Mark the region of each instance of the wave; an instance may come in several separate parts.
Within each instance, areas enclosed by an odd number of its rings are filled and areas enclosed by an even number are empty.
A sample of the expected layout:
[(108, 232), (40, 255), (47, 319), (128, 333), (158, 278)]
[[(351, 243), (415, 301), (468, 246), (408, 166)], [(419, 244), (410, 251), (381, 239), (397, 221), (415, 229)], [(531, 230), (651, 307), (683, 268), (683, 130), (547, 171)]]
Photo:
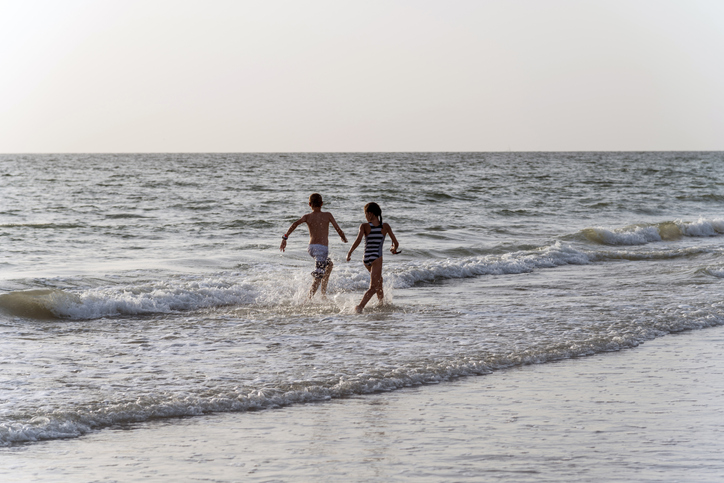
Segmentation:
[(643, 245), (654, 242), (679, 240), (684, 237), (706, 237), (724, 234), (724, 219), (705, 220), (703, 217), (694, 222), (686, 222), (679, 220), (663, 222), (654, 224), (634, 225), (616, 229), (610, 229), (602, 227), (593, 227), (582, 230), (580, 234), (583, 239), (596, 244), (609, 245)]
[[(56, 289), (23, 291), (0, 295), (0, 312), (13, 316), (40, 319), (56, 318), (79, 319), (93, 319), (126, 315), (149, 315), (239, 305), (279, 306), (304, 302), (309, 285), (309, 274), (307, 270), (302, 271), (289, 269), (288, 273), (280, 274), (284, 267), (265, 265), (249, 267), (248, 272), (226, 272), (204, 277), (184, 277), (69, 291)], [(527, 273), (539, 268), (551, 268), (568, 264), (585, 264), (590, 262), (590, 257), (581, 251), (556, 243), (551, 246), (539, 249), (494, 255), (412, 261), (390, 266), (385, 275), (389, 288), (409, 288), (419, 283), (445, 279), (467, 278), (485, 275), (514, 274)], [(336, 268), (329, 289), (340, 292), (357, 291), (368, 288), (369, 274), (350, 264)]]
[(75, 294), (57, 289), (40, 289), (0, 294), (0, 313), (12, 316), (36, 319), (52, 319), (58, 317), (58, 314), (65, 308), (80, 303), (80, 297)]
[(219, 387), (192, 394), (173, 394), (167, 393), (142, 395), (129, 400), (105, 400), (101, 403), (91, 403), (71, 408), (41, 411), (30, 414), (6, 414), (0, 425), (0, 446), (48, 440), (78, 437), (93, 431), (121, 424), (136, 423), (157, 419), (193, 416), (222, 412), (238, 412), (276, 408), (297, 404), (394, 390), (409, 386), (443, 382), (460, 377), (489, 374), (495, 371), (517, 366), (542, 363), (632, 348), (646, 341), (674, 332), (724, 325), (724, 317), (718, 313), (691, 309), (690, 313), (679, 313), (672, 317), (639, 320), (599, 333), (591, 333), (572, 339), (522, 348), (512, 353), (508, 351), (478, 353), (434, 361), (420, 361), (390, 369), (371, 369), (363, 373), (331, 376), (326, 380), (302, 380), (291, 383), (267, 384), (261, 387)]
[(557, 242), (550, 246), (534, 250), (520, 251), (498, 255), (491, 255), (456, 259), (434, 260), (421, 262), (412, 261), (390, 269), (394, 281), (392, 285), (396, 288), (409, 288), (420, 282), (430, 282), (442, 279), (467, 278), (485, 275), (517, 274), (528, 273), (540, 268), (552, 268), (565, 265), (581, 265), (590, 263), (591, 259), (586, 253)]
[(717, 236), (724, 233), (724, 219), (707, 220), (700, 216), (699, 221), (687, 223), (679, 221), (677, 223), (681, 228), (685, 236), (696, 237), (702, 237)]
[(703, 269), (703, 272), (708, 275), (718, 278), (724, 278), (724, 267), (719, 266), (717, 267), (707, 267)]
[[(265, 264), (249, 266), (242, 272), (223, 272), (207, 276), (187, 276), (86, 289), (62, 290), (35, 290), (15, 292), (0, 295), (0, 312), (13, 316), (37, 319), (61, 318), (78, 320), (131, 315), (152, 315), (230, 306), (278, 307), (300, 304), (305, 301), (310, 279), (308, 271)], [(617, 260), (663, 260), (692, 257), (712, 252), (712, 248), (658, 248), (654, 250), (611, 249), (607, 250), (581, 250), (557, 241), (549, 246), (528, 250), (520, 250), (507, 253), (437, 259), (415, 260), (389, 264), (385, 269), (385, 285), (392, 289), (409, 289), (421, 283), (429, 283), (442, 280), (470, 278), (491, 275), (510, 275), (528, 273), (541, 269), (550, 269), (566, 265), (580, 265)], [(331, 292), (351, 292), (365, 290), (369, 283), (369, 275), (354, 264), (339, 264), (335, 269), (329, 287)]]
[(240, 282), (232, 278), (213, 277), (189, 281), (178, 280), (149, 282), (130, 285), (105, 287), (72, 292), (58, 289), (21, 291), (0, 295), (0, 312), (13, 316), (40, 319), (62, 318), (75, 319), (95, 319), (103, 317), (123, 315), (145, 315), (193, 310), (214, 307), (251, 304), (260, 299), (259, 290), (251, 284)]
[(724, 195), (719, 194), (715, 193), (711, 193), (707, 194), (690, 194), (677, 196), (676, 199), (681, 201), (698, 202), (716, 202), (718, 203), (724, 201)]
[(86, 226), (82, 224), (72, 223), (12, 223), (8, 224), (0, 224), (0, 228), (21, 228), (44, 229), (70, 229), (83, 228)]
[(678, 248), (676, 249), (666, 249), (643, 251), (629, 250), (625, 249), (611, 250), (599, 250), (588, 252), (588, 255), (591, 262), (601, 262), (617, 260), (642, 261), (651, 260), (669, 260), (681, 258), (692, 258), (701, 255), (710, 254), (714, 251), (710, 248)]

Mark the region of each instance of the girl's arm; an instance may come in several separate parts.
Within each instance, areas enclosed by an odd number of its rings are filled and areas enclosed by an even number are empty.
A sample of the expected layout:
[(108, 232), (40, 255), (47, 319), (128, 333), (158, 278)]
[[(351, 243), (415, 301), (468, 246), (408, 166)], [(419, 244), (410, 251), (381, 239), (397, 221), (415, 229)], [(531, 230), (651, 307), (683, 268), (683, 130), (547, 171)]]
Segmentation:
[(388, 224), (385, 223), (383, 228), (386, 228), (387, 234), (389, 235), (392, 242), (392, 246), (390, 250), (392, 254), (397, 254), (398, 252), (397, 250), (399, 246), (399, 244), (391, 228)]
[(347, 261), (351, 261), (351, 256), (354, 251), (359, 245), (361, 241), (364, 236), (365, 232), (364, 227), (365, 229), (365, 224), (361, 224), (359, 230), (358, 235), (356, 239), (353, 243), (347, 255)]

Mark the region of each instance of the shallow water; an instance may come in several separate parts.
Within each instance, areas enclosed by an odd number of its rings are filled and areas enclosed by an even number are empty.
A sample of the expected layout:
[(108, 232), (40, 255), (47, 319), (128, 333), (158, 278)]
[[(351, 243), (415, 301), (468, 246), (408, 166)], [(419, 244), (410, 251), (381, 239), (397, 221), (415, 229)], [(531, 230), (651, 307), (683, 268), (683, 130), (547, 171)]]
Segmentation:
[[(373, 393), (519, 366), (629, 348), (668, 333), (723, 324), (724, 310), (720, 296), (724, 274), (723, 153), (482, 153), (384, 154), (110, 155), (0, 156), (0, 241), (0, 445), (75, 437), (123, 424), (162, 418), (275, 407)], [(328, 299), (305, 303), (313, 264), (307, 253), (303, 226), (291, 236), (287, 253), (279, 253), (280, 234), (307, 210), (307, 197), (318, 190), (349, 238), (354, 239), (365, 202), (377, 200), (401, 243), (402, 255), (385, 257), (384, 274), (388, 303), (357, 316), (352, 310), (370, 281), (358, 250), (352, 263), (343, 262), (348, 245), (331, 235), (330, 252), (335, 262)]]
[(1, 452), (0, 476), (15, 481), (178, 481), (386, 481), (625, 482), (719, 481), (724, 473), (723, 392), (724, 328), (719, 327), (658, 338), (635, 349), (539, 365), (521, 366), (483, 376), (458, 379), (446, 383), (255, 412), (218, 413), (201, 417), (153, 421), (115, 427), (79, 438), (12, 446)]

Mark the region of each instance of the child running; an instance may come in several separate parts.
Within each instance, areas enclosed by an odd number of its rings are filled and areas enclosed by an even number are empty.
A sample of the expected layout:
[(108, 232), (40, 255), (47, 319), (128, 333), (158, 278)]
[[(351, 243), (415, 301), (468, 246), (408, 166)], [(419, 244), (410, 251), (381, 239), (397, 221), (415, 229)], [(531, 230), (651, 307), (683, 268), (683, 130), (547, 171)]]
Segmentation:
[(310, 237), (307, 251), (316, 261), (315, 269), (312, 273), (314, 280), (309, 292), (309, 299), (313, 297), (321, 284), (321, 296), (326, 296), (328, 280), (334, 265), (328, 255), (328, 244), (329, 224), (331, 223), (345, 244), (348, 240), (331, 213), (321, 211), (323, 204), (322, 196), (316, 192), (309, 196), (309, 205), (313, 210), (293, 223), (283, 236), (280, 250), (285, 251), (288, 237), (301, 223), (307, 223)]
[(357, 313), (362, 313), (363, 309), (376, 292), (380, 304), (384, 298), (382, 271), (382, 255), (385, 236), (389, 234), (392, 244), (390, 250), (392, 254), (401, 253), (397, 251), (399, 244), (389, 225), (382, 222), (381, 209), (378, 204), (374, 203), (365, 204), (364, 211), (367, 222), (360, 225), (358, 235), (347, 255), (347, 261), (351, 260), (351, 255), (360, 243), (363, 237), (365, 238), (365, 249), (363, 262), (371, 276), (370, 287), (365, 293), (359, 305), (354, 308)]

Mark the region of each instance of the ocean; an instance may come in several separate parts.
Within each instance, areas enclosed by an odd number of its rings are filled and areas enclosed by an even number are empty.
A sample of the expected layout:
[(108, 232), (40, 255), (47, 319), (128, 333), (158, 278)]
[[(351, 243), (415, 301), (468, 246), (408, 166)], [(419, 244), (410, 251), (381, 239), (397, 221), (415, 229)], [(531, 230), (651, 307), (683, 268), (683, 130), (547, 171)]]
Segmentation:
[[(0, 461), (13, 450), (41, 446), (49, 453), (65, 441), (144, 424), (181, 425), (229, 413), (250, 418), (263, 409), (271, 420), (285, 408), (328, 402), (344, 412), (346, 401), (388, 393), (404, 398), (405, 390), (524, 367), (630, 349), (668, 334), (723, 326), (724, 230), (724, 152), (588, 152), (584, 153), (454, 153), (116, 154), (0, 155)], [(283, 254), (278, 247), (288, 226), (308, 211), (308, 196), (317, 191), (351, 242), (364, 220), (363, 205), (377, 201), (400, 243), (401, 254), (383, 256), (385, 304), (372, 300), (362, 314), (353, 313), (370, 281), (359, 248), (346, 263), (347, 244), (330, 229), (329, 249), (334, 265), (327, 298), (306, 299), (315, 265), (307, 252), (308, 238), (304, 224), (293, 233)]]

